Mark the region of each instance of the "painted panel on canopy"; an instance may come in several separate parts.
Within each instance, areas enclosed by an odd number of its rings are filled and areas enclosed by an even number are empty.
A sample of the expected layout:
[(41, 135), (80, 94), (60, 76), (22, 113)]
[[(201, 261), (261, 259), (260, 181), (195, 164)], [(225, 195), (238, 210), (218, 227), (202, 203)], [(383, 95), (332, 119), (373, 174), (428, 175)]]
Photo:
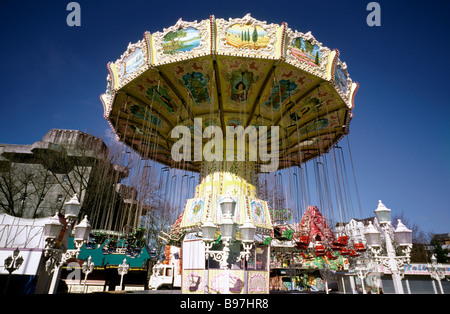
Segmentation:
[(318, 132), (323, 133), (334, 133), (338, 127), (342, 126), (344, 122), (345, 118), (344, 114), (346, 109), (342, 109), (342, 110), (330, 112), (330, 113), (326, 115), (318, 116), (317, 119), (310, 120), (306, 125), (303, 125), (299, 128), (291, 127), (290, 130), (294, 134), (296, 134), (292, 136), (294, 137), (302, 138), (304, 136), (315, 134)]
[(336, 83), (337, 87), (343, 94), (347, 96), (349, 91), (349, 85), (348, 81), (347, 81), (349, 77), (346, 68), (342, 63), (338, 62), (335, 67), (334, 72), (334, 82)]
[(266, 30), (264, 30), (261, 26), (257, 25), (254, 26), (250, 25), (244, 25), (234, 24), (226, 29), (225, 38), (226, 44), (240, 49), (245, 48), (256, 50), (260, 49), (265, 48), (269, 45), (270, 38)]
[(286, 48), (286, 62), (320, 77), (325, 78), (327, 77), (327, 68), (329, 61), (330, 49), (322, 46), (322, 44), (315, 39), (311, 32), (305, 34), (288, 28), (286, 30), (286, 39), (287, 43)]
[(165, 54), (174, 55), (180, 52), (188, 52), (200, 46), (201, 38), (200, 31), (193, 27), (188, 27), (185, 29), (179, 29), (175, 31), (168, 32), (163, 38), (162, 44), (163, 53)]
[(290, 127), (294, 126), (300, 129), (310, 120), (339, 108), (346, 108), (345, 104), (340, 97), (332, 87), (328, 85), (321, 85), (321, 86), (313, 90), (308, 94), (297, 104), (284, 114), (280, 122), (281, 127)]
[(209, 200), (208, 198), (195, 198), (193, 199), (187, 199), (186, 205), (181, 224), (181, 228), (185, 228), (197, 225), (197, 224), (202, 223), (206, 220), (207, 207)]
[(210, 53), (211, 40), (210, 33), (210, 23), (209, 19), (198, 22), (187, 22), (180, 19), (175, 25), (168, 28), (163, 31), (152, 34), (154, 65), (160, 65), (188, 59), (201, 55), (205, 55)]
[(321, 153), (328, 151), (332, 144), (338, 137), (342, 135), (344, 131), (342, 126), (345, 122), (347, 112), (346, 109), (342, 109), (331, 113), (327, 116), (323, 117), (316, 121), (312, 121), (301, 129), (292, 131), (290, 135), (290, 139), (291, 147), (285, 151), (285, 153), (279, 155), (291, 155), (300, 150), (302, 153), (311, 149), (315, 150), (319, 149)]
[(226, 55), (243, 56), (261, 58), (278, 59), (280, 55), (280, 46), (281, 41), (282, 27), (276, 24), (268, 24), (264, 21), (258, 21), (248, 14), (242, 18), (231, 19), (227, 20), (221, 19), (216, 19), (216, 51), (218, 55)]
[(202, 57), (166, 65), (159, 67), (162, 71), (170, 80), (174, 86), (180, 93), (188, 105), (195, 116), (205, 113), (208, 113), (212, 110), (217, 110), (217, 104), (215, 92), (215, 85), (214, 73), (211, 59), (208, 57)]
[(250, 112), (266, 76), (273, 64), (273, 61), (260, 59), (241, 58), (221, 56), (217, 58), (220, 78), (223, 107), (225, 111), (230, 111), (246, 113)]
[(267, 202), (259, 199), (252, 199), (250, 200), (249, 201), (249, 215), (251, 220), (255, 226), (268, 229), (269, 228), (271, 228), (271, 221), (269, 212), (267, 204)]
[(284, 63), (279, 65), (276, 70), (274, 78), (268, 84), (261, 98), (261, 113), (268, 117), (278, 117), (288, 104), (303, 96), (305, 92), (309, 91), (313, 86), (318, 84), (322, 80), (315, 76), (307, 73), (293, 66)]
[(136, 72), (146, 63), (145, 52), (140, 48), (136, 48), (136, 49), (123, 59), (123, 63), (121, 68), (120, 69), (120, 75), (122, 79), (126, 79)]
[(172, 90), (171, 87), (162, 80), (157, 72), (152, 70), (150, 70), (145, 73), (126, 86), (123, 90), (135, 96), (144, 101), (151, 108), (152, 108), (172, 123), (172, 125), (176, 125), (176, 121), (180, 119), (184, 119), (188, 117), (187, 111), (183, 107), (180, 100)]
[(119, 94), (116, 99), (115, 106), (115, 112), (120, 113), (120, 115), (127, 115), (130, 121), (135, 121), (140, 124), (149, 128), (156, 129), (160, 133), (164, 135), (171, 131), (171, 126), (156, 112), (151, 110), (147, 104), (140, 101), (132, 97), (129, 97), (123, 94)]
[(113, 84), (112, 88), (116, 89), (120, 88), (129, 82), (137, 76), (147, 69), (148, 58), (147, 48), (148, 48), (145, 40), (141, 40), (136, 43), (128, 45), (127, 49), (118, 60), (114, 63), (110, 63), (108, 67), (111, 77), (113, 80)]

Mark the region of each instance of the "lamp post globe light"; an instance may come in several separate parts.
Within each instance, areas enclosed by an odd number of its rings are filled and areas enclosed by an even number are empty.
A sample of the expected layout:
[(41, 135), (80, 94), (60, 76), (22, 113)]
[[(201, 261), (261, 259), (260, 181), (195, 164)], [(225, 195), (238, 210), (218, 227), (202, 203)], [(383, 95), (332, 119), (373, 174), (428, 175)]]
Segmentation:
[(71, 221), (77, 220), (76, 219), (81, 209), (81, 205), (78, 199), (78, 197), (76, 193), (69, 201), (64, 204), (65, 213), (65, 217)]
[(215, 235), (217, 228), (217, 227), (213, 222), (210, 216), (208, 218), (205, 222), (201, 227), (202, 232), (203, 236), (203, 241), (206, 243), (212, 243), (215, 239)]
[[(76, 194), (68, 201), (64, 205), (65, 216), (57, 213), (46, 222), (43, 229), (45, 244), (44, 256), (46, 259), (46, 271), (52, 275), (52, 279), (49, 290), (50, 294), (55, 293), (59, 279), (62, 265), (70, 258), (77, 258), (84, 243), (87, 241), (92, 228), (86, 216), (78, 225), (74, 225), (81, 210), (81, 205)], [(74, 238), (75, 250), (67, 251), (69, 238), (72, 231), (74, 232)]]
[(82, 221), (77, 225), (74, 228), (74, 240), (75, 246), (77, 250), (81, 249), (82, 245), (88, 240), (92, 227), (89, 222), (86, 215)]
[(401, 280), (403, 276), (401, 269), (402, 267), (410, 262), (410, 256), (412, 245), (412, 231), (407, 228), (399, 219), (398, 221), (398, 225), (394, 232), (394, 239), (397, 245), (400, 249), (402, 255), (398, 256), (396, 254), (390, 231), (391, 227), (391, 210), (386, 207), (380, 200), (377, 208), (374, 212), (383, 232), (386, 250), (382, 253), (382, 243), (381, 234), (370, 222), (364, 233), (369, 248), (376, 263), (385, 267), (391, 271), (395, 292), (398, 294), (404, 294), (404, 291)]
[(56, 213), (55, 216), (51, 217), (44, 226), (43, 234), (44, 232), (44, 238), (48, 245), (51, 245), (58, 237), (63, 227), (63, 225), (60, 221), (59, 217), (59, 213)]

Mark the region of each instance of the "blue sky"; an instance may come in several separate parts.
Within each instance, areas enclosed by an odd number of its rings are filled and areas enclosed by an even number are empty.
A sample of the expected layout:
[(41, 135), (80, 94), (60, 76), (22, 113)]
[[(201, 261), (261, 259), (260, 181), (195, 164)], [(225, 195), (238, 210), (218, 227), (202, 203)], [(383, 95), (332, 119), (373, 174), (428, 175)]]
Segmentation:
[(319, 3), (298, 0), (285, 2), (267, 1), (123, 1), (113, 0), (77, 1), (81, 6), (81, 27), (69, 27), (66, 23), (68, 0), (22, 1), (2, 0), (0, 6), (0, 38), (2, 42), (0, 53), (0, 143), (29, 144), (39, 140), (51, 128), (77, 129), (103, 138), (109, 126), (103, 116), (103, 108), (98, 96), (106, 90), (106, 64), (119, 58), (129, 43), (139, 41), (145, 31), (155, 32), (174, 25), (180, 17), (186, 21), (205, 20), (212, 14), (219, 18), (242, 17), (247, 13), (260, 20), (280, 24), (285, 21), (290, 28), (303, 32), (311, 31), (318, 41), (332, 49), (339, 49), (341, 59), (347, 63), (351, 78), (360, 84), (355, 103), (354, 118), (351, 123), (349, 138), (364, 217), (372, 216), (379, 199), (396, 214), (403, 212), (425, 232), (450, 233), (450, 143), (449, 58), (450, 2), (440, 0), (418, 1), (378, 1), (381, 7), (381, 27), (369, 27), (366, 23), (368, 0), (323, 1)]

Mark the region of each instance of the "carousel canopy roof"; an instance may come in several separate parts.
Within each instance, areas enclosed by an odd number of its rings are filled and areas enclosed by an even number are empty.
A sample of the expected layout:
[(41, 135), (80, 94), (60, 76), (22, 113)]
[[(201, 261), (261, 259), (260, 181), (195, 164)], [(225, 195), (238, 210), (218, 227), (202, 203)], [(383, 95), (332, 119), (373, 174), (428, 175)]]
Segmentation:
[(352, 114), (354, 96), (358, 85), (351, 80), (347, 71), (347, 65), (339, 59), (339, 52), (326, 47), (316, 40), (310, 32), (305, 34), (291, 29), (285, 23), (278, 25), (256, 20), (247, 13), (246, 17), (226, 20), (213, 17), (205, 20), (190, 22), (179, 20), (174, 26), (152, 34), (147, 31), (139, 42), (131, 44), (117, 61), (108, 64), (107, 89), (101, 97), (104, 108), (104, 114), (118, 138), (145, 158), (152, 159), (172, 167), (181, 167), (188, 170), (200, 171), (200, 162), (194, 160), (175, 163), (171, 157), (171, 147), (179, 139), (170, 137), (173, 127), (182, 125), (194, 129), (194, 118), (201, 118), (201, 127), (218, 126), (225, 130), (227, 126), (243, 126), (268, 127), (270, 140), (270, 126), (279, 126), (279, 168), (297, 165), (326, 152), (347, 133)]

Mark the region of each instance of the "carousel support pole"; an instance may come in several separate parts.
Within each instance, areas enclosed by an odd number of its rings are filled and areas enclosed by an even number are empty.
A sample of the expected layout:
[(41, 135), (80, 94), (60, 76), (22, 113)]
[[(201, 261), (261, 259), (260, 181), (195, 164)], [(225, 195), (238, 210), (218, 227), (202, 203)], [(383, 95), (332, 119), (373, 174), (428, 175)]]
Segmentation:
[(432, 280), (432, 282), (434, 294), (438, 294), (436, 287), (435, 280)]
[(345, 280), (343, 275), (342, 274), (341, 279), (342, 285), (344, 294), (346, 294)]
[(411, 294), (410, 285), (409, 284), (409, 280), (407, 279), (405, 279), (406, 286), (407, 290), (407, 294)]
[(357, 294), (355, 286), (356, 286), (355, 283), (354, 276), (350, 276), (349, 279), (350, 279), (350, 283), (352, 291), (353, 294)]

